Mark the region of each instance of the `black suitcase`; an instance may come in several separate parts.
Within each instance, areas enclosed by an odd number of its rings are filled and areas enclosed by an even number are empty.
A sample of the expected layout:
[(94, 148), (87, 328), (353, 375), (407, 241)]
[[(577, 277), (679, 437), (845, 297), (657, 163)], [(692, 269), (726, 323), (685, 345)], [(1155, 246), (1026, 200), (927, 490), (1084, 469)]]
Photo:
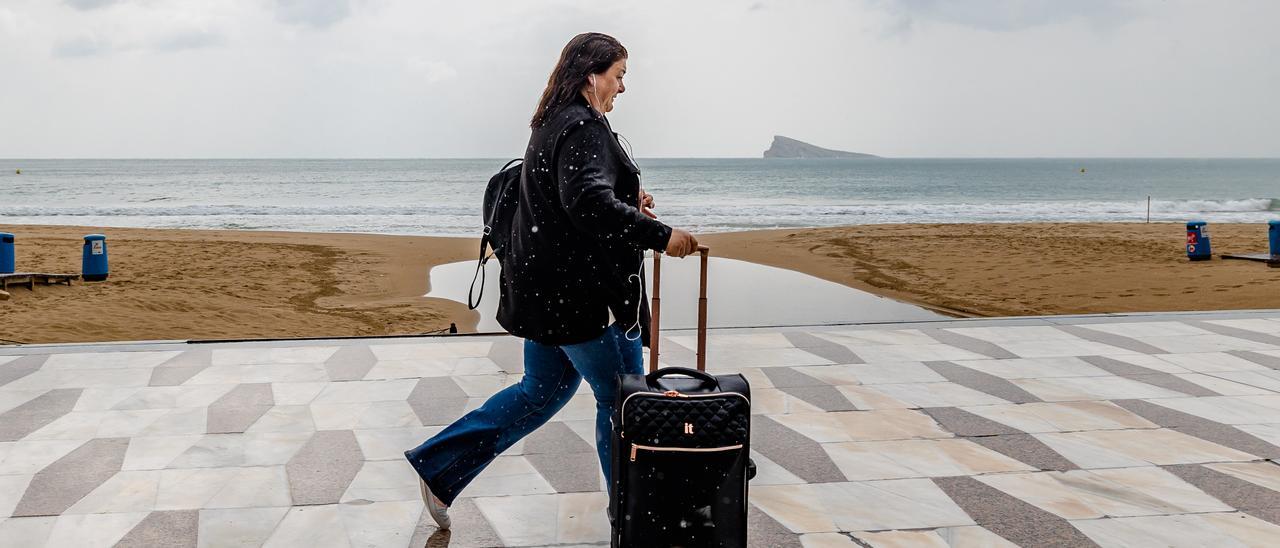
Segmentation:
[(613, 518), (612, 547), (632, 547), (704, 546), (727, 547), (746, 547), (748, 490), (747, 483), (755, 470), (749, 458), (750, 416), (750, 391), (748, 382), (741, 374), (711, 375), (705, 373), (707, 247), (699, 247), (701, 266), (697, 369), (670, 367), (658, 370), (660, 259), (655, 253), (650, 365), (648, 375), (621, 375), (619, 405), (613, 418), (611, 514)]

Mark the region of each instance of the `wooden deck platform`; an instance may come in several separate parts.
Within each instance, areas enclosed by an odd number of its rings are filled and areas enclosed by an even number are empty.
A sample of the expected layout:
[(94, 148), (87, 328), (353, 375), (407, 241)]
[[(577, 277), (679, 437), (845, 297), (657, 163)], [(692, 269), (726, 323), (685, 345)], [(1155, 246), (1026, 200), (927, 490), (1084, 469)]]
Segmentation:
[(30, 290), (34, 290), (37, 283), (44, 285), (61, 284), (71, 285), (72, 281), (80, 279), (80, 275), (76, 274), (32, 273), (10, 273), (6, 274), (0, 274), (0, 290), (7, 290), (10, 285), (26, 285)]

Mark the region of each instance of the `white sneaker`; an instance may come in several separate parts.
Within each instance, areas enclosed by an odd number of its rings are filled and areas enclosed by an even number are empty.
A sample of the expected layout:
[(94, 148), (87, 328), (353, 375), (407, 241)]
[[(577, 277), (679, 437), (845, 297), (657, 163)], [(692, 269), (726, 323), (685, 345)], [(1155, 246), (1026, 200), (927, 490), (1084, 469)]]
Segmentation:
[(448, 507), (440, 503), (437, 498), (432, 493), (423, 479), (419, 476), (422, 498), (427, 510), (433, 519), (438, 525), (441, 530), (449, 530), (452, 522), (447, 514)]

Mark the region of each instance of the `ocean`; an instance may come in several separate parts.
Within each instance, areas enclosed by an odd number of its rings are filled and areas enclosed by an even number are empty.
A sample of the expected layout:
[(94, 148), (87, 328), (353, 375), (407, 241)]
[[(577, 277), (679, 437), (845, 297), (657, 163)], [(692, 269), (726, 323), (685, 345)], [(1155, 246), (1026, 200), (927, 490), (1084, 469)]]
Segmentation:
[[(958, 159), (798, 160), (744, 159), (640, 159), (644, 187), (657, 198), (657, 212), (665, 223), (702, 232), (887, 223), (981, 223), (1038, 221), (1133, 222), (1147, 219), (1147, 196), (1151, 196), (1151, 221), (1263, 222), (1280, 217), (1280, 159)], [(450, 159), (308, 160), (304, 159), (196, 160), (36, 160), (0, 159), (0, 223), (265, 230), (473, 236), (479, 234), (481, 197), (488, 178), (506, 162), (501, 159)]]

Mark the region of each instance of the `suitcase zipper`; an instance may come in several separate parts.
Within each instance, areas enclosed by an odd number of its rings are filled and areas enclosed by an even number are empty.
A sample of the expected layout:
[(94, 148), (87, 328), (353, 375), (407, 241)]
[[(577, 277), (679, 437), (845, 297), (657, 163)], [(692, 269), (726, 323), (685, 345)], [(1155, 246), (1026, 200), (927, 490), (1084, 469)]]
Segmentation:
[(634, 463), (637, 459), (637, 453), (639, 449), (651, 451), (670, 452), (716, 452), (734, 450), (743, 448), (743, 444), (712, 448), (673, 448), (649, 446), (642, 445), (631, 443), (630, 461)]
[[(705, 394), (684, 394), (674, 390), (670, 390), (661, 394), (657, 394), (652, 392), (636, 392), (627, 396), (622, 403), (623, 410), (630, 399), (637, 396), (658, 397), (702, 398), (710, 397), (733, 396), (741, 398), (749, 404), (749, 399), (743, 394), (736, 392), (720, 392)], [(625, 412), (621, 419), (620, 430), (625, 430)], [(675, 396), (671, 395), (674, 392)]]

